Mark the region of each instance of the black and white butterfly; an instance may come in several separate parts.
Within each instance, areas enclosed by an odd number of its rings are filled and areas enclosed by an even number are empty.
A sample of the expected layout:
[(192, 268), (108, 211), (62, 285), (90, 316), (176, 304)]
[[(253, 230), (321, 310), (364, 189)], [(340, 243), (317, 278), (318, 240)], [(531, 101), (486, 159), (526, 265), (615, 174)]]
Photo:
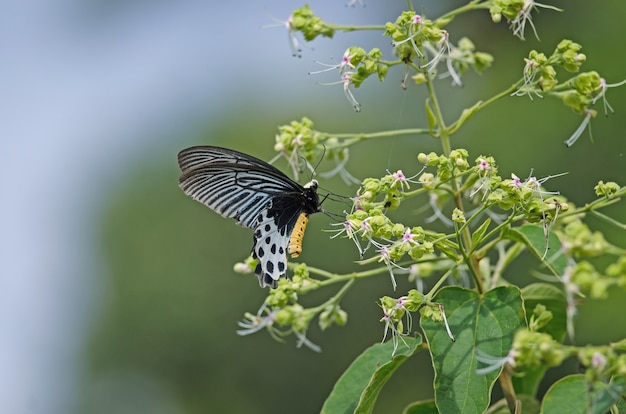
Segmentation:
[(318, 182), (313, 180), (303, 186), (293, 181), (278, 169), (267, 163), (249, 155), (229, 149), (210, 146), (198, 146), (182, 150), (178, 155), (178, 161), (182, 174), (179, 180), (179, 187), (188, 195), (207, 206), (224, 217), (235, 219), (239, 225), (254, 229), (253, 257), (259, 260), (255, 272), (262, 287), (269, 286), (276, 289), (279, 278), (285, 274), (287, 265), (287, 252), (293, 258), (298, 257), (302, 250), (302, 240), (309, 215), (321, 211), (321, 204), (317, 192)]

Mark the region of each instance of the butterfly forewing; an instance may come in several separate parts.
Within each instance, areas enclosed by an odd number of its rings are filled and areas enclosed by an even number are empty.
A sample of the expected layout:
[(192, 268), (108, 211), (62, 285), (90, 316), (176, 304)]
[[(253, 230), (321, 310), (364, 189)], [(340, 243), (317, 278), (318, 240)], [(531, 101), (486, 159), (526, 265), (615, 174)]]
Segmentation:
[(256, 271), (261, 285), (276, 287), (278, 278), (285, 273), (287, 260), (286, 253), (291, 233), (301, 213), (311, 214), (320, 210), (317, 192), (317, 183), (313, 181), (304, 187), (293, 181), (279, 170), (269, 164), (248, 155), (224, 148), (204, 146), (185, 149), (179, 153), (178, 159), (182, 174), (179, 180), (179, 187), (188, 195), (225, 217), (236, 219), (239, 224), (254, 230), (254, 239), (253, 254), (259, 261)]
[(249, 228), (254, 228), (257, 216), (272, 198), (278, 195), (298, 191), (291, 183), (284, 181), (281, 177), (256, 168), (225, 164), (211, 164), (194, 168), (181, 176), (179, 185), (185, 193), (225, 217), (234, 218), (242, 225)]
[(271, 171), (285, 178), (285, 180), (290, 181), (290, 179), (275, 167), (261, 160), (243, 153), (225, 148), (208, 146), (197, 146), (182, 150), (178, 155), (178, 162), (180, 167), (183, 172), (191, 170), (196, 167), (214, 164), (234, 164), (244, 166), (255, 166), (263, 170)]

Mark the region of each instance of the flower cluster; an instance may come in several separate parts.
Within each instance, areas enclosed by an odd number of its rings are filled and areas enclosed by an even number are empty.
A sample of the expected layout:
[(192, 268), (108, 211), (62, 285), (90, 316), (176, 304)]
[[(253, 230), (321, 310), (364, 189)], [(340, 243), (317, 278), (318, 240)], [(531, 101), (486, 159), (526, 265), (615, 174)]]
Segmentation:
[(525, 35), (526, 24), (530, 25), (536, 38), (538, 38), (537, 32), (533, 23), (531, 13), (538, 8), (543, 8), (558, 11), (563, 11), (555, 7), (535, 2), (534, 0), (494, 0), (489, 10), (493, 21), (496, 23), (500, 22), (503, 15), (510, 24), (510, 28), (513, 32), (513, 34), (523, 40)]
[[(394, 274), (395, 269), (401, 270), (405, 273), (410, 273), (407, 269), (397, 266), (397, 262), (407, 255), (414, 260), (421, 258), (426, 254), (433, 253), (432, 235), (427, 235), (420, 226), (411, 227), (396, 223), (386, 216), (385, 211), (391, 210), (398, 207), (401, 202), (409, 193), (411, 184), (418, 184), (414, 177), (406, 177), (402, 171), (398, 170), (379, 179), (373, 178), (368, 178), (363, 181), (353, 200), (353, 211), (347, 216), (342, 228), (338, 233), (346, 236), (354, 241), (361, 255), (372, 245), (376, 250), (376, 255), (370, 259), (364, 260), (360, 263), (383, 262), (389, 270), (394, 289), (396, 285)], [(361, 241), (365, 242), (366, 248), (361, 248)], [(424, 192), (418, 188), (417, 192)]]
[[(406, 11), (399, 16), (394, 23), (388, 22), (385, 26), (385, 31), (384, 35), (392, 38), (395, 53), (404, 63), (409, 64), (413, 63), (415, 58), (421, 59), (421, 63), (413, 67), (422, 70), (426, 70), (433, 73), (440, 62), (444, 62), (447, 70), (441, 77), (450, 77), (454, 85), (462, 85), (461, 76), (468, 68), (473, 67), (477, 72), (481, 72), (491, 65), (493, 58), (489, 53), (475, 52), (475, 45), (468, 38), (463, 37), (455, 47), (449, 40), (449, 33), (440, 27), (445, 25), (447, 21), (432, 21), (421, 16), (412, 11)], [(412, 78), (419, 84), (424, 81), (424, 77), (419, 74)]]
[(543, 365), (551, 367), (560, 365), (568, 355), (564, 347), (552, 338), (549, 334), (526, 329), (522, 329), (515, 334), (512, 347), (512, 351), (515, 356), (515, 367), (537, 368)]
[(388, 64), (381, 62), (382, 53), (378, 48), (374, 48), (366, 53), (364, 49), (355, 46), (347, 49), (344, 53), (341, 62), (335, 65), (320, 63), (327, 68), (309, 73), (316, 74), (337, 69), (340, 76), (340, 80), (336, 82), (326, 83), (321, 84), (326, 85), (342, 84), (345, 96), (351, 104), (356, 112), (360, 112), (361, 106), (352, 93), (350, 86), (357, 88), (369, 77), (375, 74), (382, 83), (388, 71)]
[(296, 9), (293, 13), (290, 19), (290, 26), (291, 30), (301, 32), (307, 41), (311, 41), (320, 36), (332, 38), (334, 34), (334, 30), (331, 25), (326, 24), (321, 18), (315, 15), (308, 4), (305, 4), (302, 8)]
[[(527, 95), (532, 98), (533, 94), (542, 98), (542, 93), (548, 92), (558, 89), (563, 89), (564, 85), (557, 88), (558, 84), (556, 68), (560, 67), (571, 73), (575, 73), (579, 71), (581, 66), (586, 60), (586, 56), (578, 51), (583, 47), (579, 44), (568, 40), (562, 40), (557, 46), (553, 53), (548, 57), (543, 53), (533, 50), (529, 53), (528, 57), (524, 59), (525, 65), (523, 69), (523, 83), (513, 95), (520, 96)], [(582, 92), (582, 96), (588, 96), (589, 92), (597, 88), (599, 84), (599, 78), (596, 86), (591, 86), (592, 80), (586, 74), (577, 82), (575, 79), (568, 81), (573, 84), (579, 83), (578, 87), (571, 88), (571, 90)], [(561, 96), (566, 96), (566, 92), (560, 91)]]
[(243, 321), (238, 324), (242, 329), (236, 332), (241, 336), (255, 333), (265, 328), (274, 338), (279, 340), (283, 337), (294, 333), (298, 340), (297, 347), (304, 345), (318, 353), (321, 349), (306, 337), (306, 333), (313, 319), (318, 315), (320, 328), (324, 330), (335, 324), (342, 326), (347, 323), (347, 314), (339, 305), (340, 296), (328, 300), (324, 305), (311, 308), (304, 308), (298, 301), (300, 293), (318, 286), (320, 282), (309, 277), (309, 271), (307, 265), (303, 263), (294, 267), (291, 278), (281, 278), (276, 289), (269, 290), (268, 295), (256, 315), (246, 313)]
[(607, 346), (588, 346), (578, 349), (560, 344), (548, 334), (526, 329), (522, 329), (515, 333), (512, 347), (505, 357), (495, 357), (486, 355), (478, 349), (476, 353), (478, 361), (488, 365), (477, 370), (477, 374), (483, 374), (504, 367), (522, 372), (528, 369), (537, 369), (543, 367), (552, 367), (560, 365), (567, 357), (576, 356), (581, 366), (585, 368), (585, 378), (590, 384), (596, 381), (605, 381), (614, 376), (626, 376), (626, 354), (617, 352), (615, 347)]
[(447, 32), (432, 21), (419, 15), (412, 11), (405, 11), (393, 22), (386, 22), (384, 35), (390, 37), (392, 40), (396, 55), (406, 62), (413, 61), (413, 57), (424, 57), (423, 47), (426, 43), (438, 45), (445, 40), (447, 43)]
[[(383, 311), (383, 316), (380, 321), (385, 323), (383, 342), (386, 340), (388, 332), (391, 332), (392, 341), (394, 345), (394, 354), (397, 349), (400, 340), (404, 341), (402, 337), (410, 334), (412, 330), (412, 319), (411, 312), (415, 312), (424, 304), (425, 300), (424, 295), (414, 289), (409, 291), (408, 295), (395, 299), (387, 296), (381, 297), (379, 305)], [(403, 321), (406, 318), (406, 327)]]
[(329, 171), (320, 173), (321, 177), (328, 178), (337, 174), (347, 183), (354, 183), (358, 181), (344, 168), (349, 158), (349, 150), (343, 143), (332, 135), (320, 132), (314, 129), (313, 121), (304, 116), (300, 121), (293, 121), (288, 124), (279, 126), (275, 139), (274, 150), (287, 160), (297, 180), (301, 173), (307, 170), (312, 173), (316, 173), (312, 165), (317, 163), (324, 157), (332, 161), (336, 166)]
[(293, 121), (286, 125), (279, 126), (275, 139), (274, 150), (287, 160), (296, 178), (306, 169), (312, 170), (311, 164), (315, 159), (320, 157), (321, 152), (319, 143), (321, 134), (313, 129), (313, 122), (304, 116), (300, 121)]
[(557, 78), (557, 68), (561, 68), (570, 73), (578, 73), (587, 56), (580, 52), (582, 45), (566, 39), (559, 43), (550, 57), (533, 49), (525, 60), (521, 85), (510, 95), (517, 96), (528, 96), (531, 100), (534, 96), (543, 97), (545, 93), (560, 99), (564, 105), (570, 108), (577, 113), (584, 115), (583, 121), (574, 133), (564, 142), (568, 147), (574, 144), (588, 126), (591, 119), (598, 113), (590, 107), (598, 101), (602, 100), (605, 115), (614, 111), (606, 98), (606, 93), (609, 88), (620, 86), (624, 84), (626, 80), (615, 84), (609, 84), (595, 71), (580, 73), (561, 83)]

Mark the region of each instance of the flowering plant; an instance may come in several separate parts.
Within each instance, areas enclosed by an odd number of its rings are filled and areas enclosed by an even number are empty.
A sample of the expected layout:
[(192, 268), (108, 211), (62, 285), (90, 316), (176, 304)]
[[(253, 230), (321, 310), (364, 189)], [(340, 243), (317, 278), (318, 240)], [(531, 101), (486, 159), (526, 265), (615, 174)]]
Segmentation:
[[(365, 350), (339, 380), (323, 407), (323, 412), (371, 412), (380, 389), (400, 364), (419, 351), (429, 352), (435, 372), (434, 401), (418, 401), (406, 409), (410, 412), (476, 413), (504, 408), (511, 412), (564, 412), (573, 404), (584, 412), (605, 412), (613, 406), (623, 408), (626, 385), (626, 340), (602, 346), (576, 346), (573, 320), (584, 297), (604, 298), (611, 286), (626, 290), (626, 250), (607, 241), (601, 233), (591, 229), (585, 219), (592, 216), (625, 231), (626, 225), (600, 211), (625, 196), (626, 188), (614, 182), (599, 182), (595, 188), (596, 199), (582, 206), (576, 206), (562, 193), (547, 189), (548, 182), (561, 174), (541, 178), (500, 175), (497, 160), (488, 154), (470, 155), (466, 149), (453, 147), (452, 138), (472, 116), (505, 97), (556, 98), (581, 116), (581, 126), (563, 142), (572, 147), (597, 113), (593, 106), (601, 100), (605, 113), (614, 111), (605, 98), (609, 89), (625, 83), (610, 84), (595, 71), (580, 72), (586, 61), (581, 45), (565, 38), (549, 51), (532, 51), (521, 61), (519, 80), (492, 97), (469, 106), (452, 122), (446, 122), (435, 88), (442, 77), (460, 87), (467, 70), (487, 71), (494, 56), (478, 51), (472, 40), (447, 31), (448, 23), (472, 10), (486, 10), (494, 23), (506, 19), (514, 36), (523, 40), (529, 29), (538, 36), (532, 17), (536, 10), (561, 11), (555, 7), (530, 0), (474, 0), (435, 19), (416, 13), (411, 5), (393, 21), (380, 26), (355, 27), (328, 23), (316, 16), (308, 5), (294, 11), (285, 24), (294, 56), (300, 56), (299, 33), (308, 42), (319, 36), (332, 37), (337, 31), (378, 30), (390, 39), (391, 51), (353, 46), (344, 51), (341, 62), (311, 74), (336, 71), (348, 102), (356, 112), (363, 109), (354, 92), (372, 75), (384, 82), (393, 67), (404, 68), (403, 88), (412, 83), (426, 90), (427, 125), (397, 131), (351, 134), (335, 134), (316, 130), (312, 121), (306, 117), (279, 128), (274, 149), (288, 161), (296, 174), (323, 157), (336, 163), (328, 175), (338, 174), (347, 182), (359, 183), (343, 222), (338, 224), (334, 237), (351, 239), (368, 269), (342, 274), (290, 262), (290, 278), (280, 280), (256, 314), (247, 313), (239, 331), (242, 335), (265, 330), (277, 338), (294, 333), (300, 345), (320, 350), (305, 334), (316, 318), (322, 329), (347, 323), (347, 314), (340, 302), (354, 284), (365, 278), (386, 275), (397, 295), (379, 297), (384, 342)], [(369, 140), (401, 135), (430, 135), (441, 142), (441, 152), (415, 154), (421, 172), (408, 176), (401, 170), (357, 181), (347, 170), (351, 147)], [(516, 258), (527, 250), (542, 267), (544, 280), (521, 287), (511, 281)], [(571, 357), (578, 359), (583, 373), (567, 376), (554, 383), (541, 401), (535, 395), (547, 369)], [(395, 222), (387, 213), (402, 208), (410, 200), (424, 197), (433, 214), (422, 223)], [(308, 293), (331, 285), (340, 286), (336, 293), (315, 307), (304, 307), (298, 300)], [(491, 390), (498, 380), (505, 398), (491, 403)], [(398, 277), (405, 278), (415, 286), (399, 292)], [(255, 268), (253, 258), (236, 266), (244, 272)], [(450, 230), (435, 230), (435, 220)], [(608, 259), (609, 265), (599, 265), (598, 257)]]

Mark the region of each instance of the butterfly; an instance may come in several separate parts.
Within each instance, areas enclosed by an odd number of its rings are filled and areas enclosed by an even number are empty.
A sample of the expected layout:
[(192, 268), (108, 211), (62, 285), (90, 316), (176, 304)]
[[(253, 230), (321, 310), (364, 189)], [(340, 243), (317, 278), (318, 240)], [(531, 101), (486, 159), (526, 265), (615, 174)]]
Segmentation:
[(308, 220), (310, 214), (322, 211), (317, 189), (319, 184), (315, 179), (303, 186), (292, 180), (275, 167), (252, 156), (229, 149), (211, 146), (197, 146), (182, 150), (178, 155), (178, 161), (182, 174), (179, 179), (179, 186), (185, 194), (200, 202), (226, 218), (234, 218), (238, 224), (254, 231), (252, 254), (258, 261), (255, 271), (261, 287), (277, 287), (278, 279), (285, 274), (287, 265), (287, 253), (293, 258), (298, 257), (302, 251), (302, 241)]

